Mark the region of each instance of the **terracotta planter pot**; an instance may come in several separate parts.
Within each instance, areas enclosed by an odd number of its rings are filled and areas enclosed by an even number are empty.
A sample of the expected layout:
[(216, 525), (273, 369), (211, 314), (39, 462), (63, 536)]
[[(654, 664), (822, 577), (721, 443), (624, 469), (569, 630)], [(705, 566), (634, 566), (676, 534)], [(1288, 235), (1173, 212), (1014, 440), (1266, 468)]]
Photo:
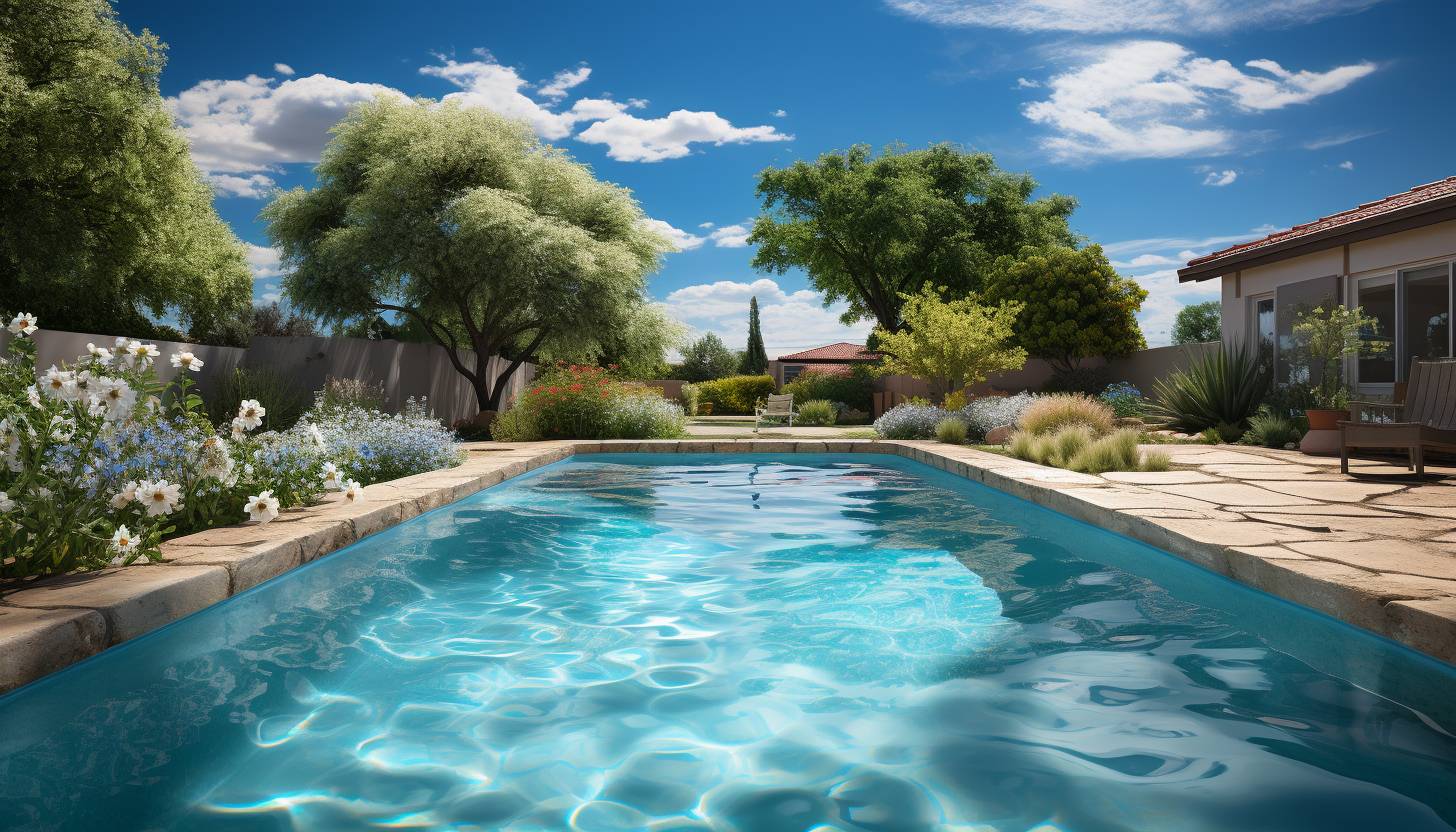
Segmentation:
[(1338, 430), (1338, 421), (1348, 418), (1348, 411), (1344, 410), (1310, 409), (1305, 411), (1310, 430)]
[(1310, 428), (1300, 443), (1300, 450), (1304, 453), (1312, 455), (1337, 455), (1340, 450), (1341, 438), (1337, 423), (1341, 420), (1349, 418), (1346, 410), (1308, 409), (1306, 413)]

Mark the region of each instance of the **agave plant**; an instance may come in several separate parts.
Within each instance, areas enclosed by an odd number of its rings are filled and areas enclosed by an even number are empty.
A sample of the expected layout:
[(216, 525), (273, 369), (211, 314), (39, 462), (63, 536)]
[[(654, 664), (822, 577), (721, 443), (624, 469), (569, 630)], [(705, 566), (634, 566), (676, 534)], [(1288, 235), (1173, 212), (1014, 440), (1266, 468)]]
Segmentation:
[(1154, 383), (1153, 402), (1149, 409), (1152, 418), (1170, 428), (1189, 433), (1196, 433), (1221, 426), (1245, 426), (1249, 417), (1256, 413), (1269, 384), (1268, 369), (1259, 359), (1257, 352), (1242, 345), (1232, 348), (1224, 344), (1219, 350), (1196, 360), (1186, 370), (1176, 371)]

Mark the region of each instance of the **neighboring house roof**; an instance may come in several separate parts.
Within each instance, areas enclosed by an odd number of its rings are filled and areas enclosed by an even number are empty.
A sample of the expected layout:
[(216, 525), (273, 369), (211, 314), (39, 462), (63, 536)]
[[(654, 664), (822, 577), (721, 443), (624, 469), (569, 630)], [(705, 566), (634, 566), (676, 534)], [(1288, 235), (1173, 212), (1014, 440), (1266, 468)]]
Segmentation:
[(867, 362), (879, 360), (880, 354), (866, 351), (864, 345), (841, 342), (782, 356), (776, 360), (783, 362)]
[(1263, 238), (1243, 243), (1191, 260), (1178, 273), (1180, 282), (1204, 280), (1244, 268), (1249, 268), (1333, 247), (1449, 220), (1456, 219), (1456, 176), (1433, 182), (1269, 235)]

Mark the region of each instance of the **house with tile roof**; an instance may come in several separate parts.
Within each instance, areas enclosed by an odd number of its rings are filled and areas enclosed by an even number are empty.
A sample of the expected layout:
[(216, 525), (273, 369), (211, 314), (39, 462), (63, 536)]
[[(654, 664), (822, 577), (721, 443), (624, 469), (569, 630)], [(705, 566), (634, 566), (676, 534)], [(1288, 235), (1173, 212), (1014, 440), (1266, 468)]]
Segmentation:
[(1288, 381), (1297, 370), (1291, 357), (1291, 330), (1297, 310), (1331, 302), (1361, 307), (1380, 324), (1367, 338), (1384, 342), (1388, 349), (1347, 361), (1348, 379), (1361, 394), (1388, 395), (1404, 379), (1411, 361), (1455, 355), (1451, 322), (1456, 284), (1456, 184), (1455, 175), (1194, 259), (1178, 272), (1180, 282), (1219, 280), (1221, 287), (1222, 330), (1225, 343), (1244, 343), (1262, 351), (1274, 367), (1276, 380)]
[(840, 342), (782, 356), (770, 362), (769, 373), (780, 386), (797, 378), (799, 374), (810, 369), (821, 372), (848, 373), (855, 365), (867, 365), (875, 363), (880, 357), (878, 353), (867, 351), (863, 345), (845, 342)]

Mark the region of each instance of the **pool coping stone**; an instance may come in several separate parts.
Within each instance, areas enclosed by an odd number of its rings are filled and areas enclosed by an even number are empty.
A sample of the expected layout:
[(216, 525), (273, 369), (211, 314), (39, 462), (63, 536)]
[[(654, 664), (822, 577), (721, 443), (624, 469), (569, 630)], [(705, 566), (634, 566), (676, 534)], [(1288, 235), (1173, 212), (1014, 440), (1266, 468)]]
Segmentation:
[[(1185, 492), (1186, 485), (1129, 483), (1037, 465), (977, 449), (928, 441), (861, 439), (688, 440), (570, 441), (527, 443), (466, 443), (462, 465), (368, 486), (365, 503), (349, 504), (335, 493), (316, 506), (285, 511), (273, 523), (220, 527), (162, 543), (163, 562), (46, 579), (0, 596), (0, 692), (10, 690), (202, 609), (379, 532), (540, 467), (571, 457), (607, 453), (879, 453), (905, 457), (1157, 547), (1233, 580), (1376, 633), (1448, 663), (1456, 664), (1456, 557), (1449, 574), (1439, 574), (1450, 547), (1429, 550), (1417, 575), (1362, 567), (1344, 555), (1353, 543), (1377, 553), (1391, 543), (1361, 533), (1258, 522)], [(1406, 548), (1428, 545), (1399, 541)]]

